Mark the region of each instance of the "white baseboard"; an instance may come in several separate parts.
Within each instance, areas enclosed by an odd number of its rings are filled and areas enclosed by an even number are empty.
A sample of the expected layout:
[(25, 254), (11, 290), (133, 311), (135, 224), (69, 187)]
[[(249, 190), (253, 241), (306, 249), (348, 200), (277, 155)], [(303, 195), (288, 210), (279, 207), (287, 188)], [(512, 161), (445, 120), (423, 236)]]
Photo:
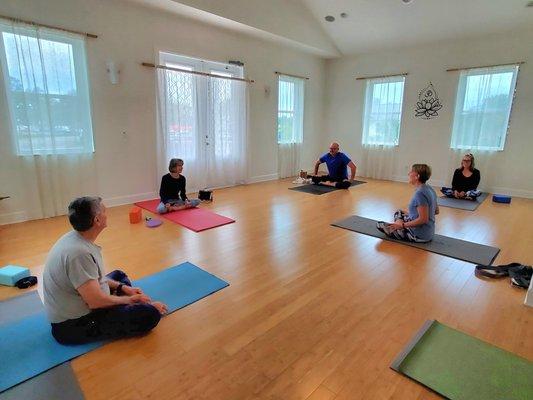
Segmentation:
[(160, 197), (157, 192), (145, 192), (147, 193), (142, 193), (130, 195), (114, 197), (106, 198), (103, 199), (104, 204), (108, 207), (121, 206), (119, 205), (131, 204), (140, 201), (149, 200)]
[(531, 199), (533, 198), (533, 192), (531, 191), (513, 189), (501, 187), (492, 187), (494, 188), (489, 188), (485, 190), (490, 193), (509, 195), (511, 196)]
[(20, 211), (18, 212), (0, 214), (0, 225), (12, 224), (27, 221), (30, 219), (26, 211)]
[(277, 173), (272, 174), (262, 175), (251, 177), (248, 179), (247, 183), (255, 183), (268, 181), (275, 180), (279, 179), (279, 174)]
[[(480, 187), (481, 191), (490, 193), (495, 194), (502, 194), (511, 196), (516, 197), (532, 199), (533, 197), (533, 192), (531, 191), (516, 189), (501, 187)], [(429, 182), (431, 186), (438, 187), (442, 187), (447, 185), (445, 181), (441, 180), (432, 180), (432, 178)], [(399, 182), (407, 182), (407, 179), (403, 176), (393, 176), (392, 180)]]

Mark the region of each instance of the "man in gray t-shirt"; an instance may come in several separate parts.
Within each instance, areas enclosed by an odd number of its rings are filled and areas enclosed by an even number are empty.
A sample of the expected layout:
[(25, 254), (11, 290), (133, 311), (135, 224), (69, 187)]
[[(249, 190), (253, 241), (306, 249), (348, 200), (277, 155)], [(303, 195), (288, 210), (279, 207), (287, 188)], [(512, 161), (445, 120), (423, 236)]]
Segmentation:
[(97, 237), (107, 225), (106, 210), (99, 197), (83, 197), (73, 200), (69, 206), (69, 220), (74, 229), (61, 237), (48, 254), (43, 275), (43, 295), (45, 308), (52, 327), (52, 335), (61, 343), (84, 343), (92, 341), (142, 334), (154, 328), (167, 310), (164, 304), (152, 301), (141, 289), (132, 287), (125, 273), (116, 270), (105, 276), (101, 248), (94, 243)]

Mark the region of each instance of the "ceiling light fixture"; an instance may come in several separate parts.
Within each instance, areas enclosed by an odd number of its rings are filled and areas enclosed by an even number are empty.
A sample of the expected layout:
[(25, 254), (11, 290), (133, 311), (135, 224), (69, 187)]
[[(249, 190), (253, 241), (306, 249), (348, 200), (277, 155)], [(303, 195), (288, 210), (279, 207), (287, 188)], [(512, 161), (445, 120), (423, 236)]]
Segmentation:
[(403, 0), (401, 1), (405, 4), (409, 4), (412, 3), (413, 0)]
[(335, 21), (335, 18), (333, 16), (329, 15), (325, 17), (325, 19), (327, 22), (331, 22)]
[(348, 16), (349, 15), (345, 12), (343, 12), (339, 15), (343, 18), (347, 18)]

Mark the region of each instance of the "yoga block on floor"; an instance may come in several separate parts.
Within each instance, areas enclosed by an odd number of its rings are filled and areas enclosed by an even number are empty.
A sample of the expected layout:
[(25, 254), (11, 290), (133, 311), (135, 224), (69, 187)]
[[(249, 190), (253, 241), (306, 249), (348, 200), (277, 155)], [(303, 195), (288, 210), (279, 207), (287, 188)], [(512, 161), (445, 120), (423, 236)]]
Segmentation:
[(500, 203), (508, 204), (511, 203), (511, 196), (496, 194), (494, 194), (493, 197), (493, 202)]
[(131, 224), (140, 223), (142, 219), (142, 213), (141, 208), (137, 207), (133, 207), (130, 211), (129, 213), (129, 217), (130, 221)]
[(7, 266), (0, 268), (0, 284), (10, 286), (15, 286), (16, 282), (19, 280), (30, 276), (30, 272), (28, 268), (12, 265), (7, 265)]

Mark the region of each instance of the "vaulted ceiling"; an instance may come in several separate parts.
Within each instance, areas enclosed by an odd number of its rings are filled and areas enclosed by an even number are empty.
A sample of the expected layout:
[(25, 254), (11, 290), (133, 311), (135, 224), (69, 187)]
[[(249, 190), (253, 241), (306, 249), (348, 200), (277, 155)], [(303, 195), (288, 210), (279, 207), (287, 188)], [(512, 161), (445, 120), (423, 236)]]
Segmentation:
[[(533, 28), (533, 7), (525, 7), (530, 0), (410, 0), (332, 0), (123, 0), (154, 7), (260, 37), (300, 48), (305, 51), (328, 58), (365, 53), (401, 46), (403, 47), (449, 40), (483, 36), (507, 31)], [(333, 16), (336, 21), (328, 22), (323, 18), (328, 15)], [(341, 13), (348, 14), (344, 19)]]

